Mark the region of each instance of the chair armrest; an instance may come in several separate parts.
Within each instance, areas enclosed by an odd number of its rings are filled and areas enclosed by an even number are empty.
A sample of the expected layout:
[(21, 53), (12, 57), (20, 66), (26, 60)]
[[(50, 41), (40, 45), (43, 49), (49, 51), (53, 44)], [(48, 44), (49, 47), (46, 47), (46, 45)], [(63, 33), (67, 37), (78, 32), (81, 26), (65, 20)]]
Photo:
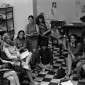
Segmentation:
[(11, 59), (7, 58), (7, 57), (4, 51), (1, 51), (1, 58), (4, 60), (11, 61)]

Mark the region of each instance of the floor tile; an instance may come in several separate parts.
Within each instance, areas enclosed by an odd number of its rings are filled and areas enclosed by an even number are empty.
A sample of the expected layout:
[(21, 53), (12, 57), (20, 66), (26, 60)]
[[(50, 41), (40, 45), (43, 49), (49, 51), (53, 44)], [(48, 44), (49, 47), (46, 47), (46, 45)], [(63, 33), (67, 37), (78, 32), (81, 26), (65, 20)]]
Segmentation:
[(55, 75), (50, 75), (48, 74), (44, 77), (47, 78), (51, 78), (51, 80), (54, 76)]
[(45, 78), (41, 81), (50, 82), (51, 80), (51, 78)]
[(46, 82), (42, 81), (40, 85), (49, 85), (50, 82)]
[(44, 79), (41, 77), (37, 77), (33, 80), (38, 81), (42, 81)]
[(56, 83), (50, 82), (49, 85), (58, 85), (58, 83)]
[(55, 83), (59, 83), (60, 80), (58, 79), (52, 79), (51, 82)]
[(36, 77), (45, 77), (47, 75), (45, 74), (40, 74)]

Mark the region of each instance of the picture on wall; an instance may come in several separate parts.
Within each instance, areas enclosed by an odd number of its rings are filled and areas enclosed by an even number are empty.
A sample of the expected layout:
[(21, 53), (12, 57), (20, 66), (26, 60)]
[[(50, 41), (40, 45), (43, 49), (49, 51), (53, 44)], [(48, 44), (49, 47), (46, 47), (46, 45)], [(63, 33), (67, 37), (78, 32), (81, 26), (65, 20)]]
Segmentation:
[(81, 10), (82, 13), (85, 13), (85, 5), (82, 5)]
[(56, 2), (52, 2), (52, 8), (57, 8), (57, 3)]

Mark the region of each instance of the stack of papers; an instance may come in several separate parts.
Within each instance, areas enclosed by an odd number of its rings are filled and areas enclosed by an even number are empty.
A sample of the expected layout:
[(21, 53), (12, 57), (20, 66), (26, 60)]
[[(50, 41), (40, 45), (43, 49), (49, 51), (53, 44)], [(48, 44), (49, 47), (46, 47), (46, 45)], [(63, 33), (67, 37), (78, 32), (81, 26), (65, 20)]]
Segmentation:
[(60, 83), (62, 84), (60, 85), (73, 85), (73, 83), (69, 80), (65, 82)]

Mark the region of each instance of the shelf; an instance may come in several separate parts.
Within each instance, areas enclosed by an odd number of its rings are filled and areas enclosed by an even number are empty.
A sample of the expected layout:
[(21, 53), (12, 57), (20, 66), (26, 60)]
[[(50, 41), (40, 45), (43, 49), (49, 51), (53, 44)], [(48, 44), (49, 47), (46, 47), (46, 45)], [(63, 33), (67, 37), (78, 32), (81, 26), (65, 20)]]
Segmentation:
[[(7, 17), (7, 20), (14, 18), (12, 17)], [(0, 21), (2, 21), (6, 20), (6, 18), (4, 19), (0, 19)]]
[(5, 12), (7, 13), (14, 12), (12, 11), (7, 11), (9, 12)]
[(0, 9), (6, 9), (13, 8), (13, 6), (9, 6), (11, 7), (0, 7)]
[[(13, 11), (13, 7), (12, 6), (10, 7), (1, 7), (0, 10), (1, 19), (0, 20), (1, 23), (0, 24), (3, 31), (5, 29), (7, 32), (9, 29), (10, 28), (14, 28), (14, 22)], [(10, 25), (10, 20), (12, 23)], [(4, 27), (3, 28), (3, 26), (4, 26)]]
[(0, 31), (6, 31), (8, 29), (5, 27), (0, 27)]

